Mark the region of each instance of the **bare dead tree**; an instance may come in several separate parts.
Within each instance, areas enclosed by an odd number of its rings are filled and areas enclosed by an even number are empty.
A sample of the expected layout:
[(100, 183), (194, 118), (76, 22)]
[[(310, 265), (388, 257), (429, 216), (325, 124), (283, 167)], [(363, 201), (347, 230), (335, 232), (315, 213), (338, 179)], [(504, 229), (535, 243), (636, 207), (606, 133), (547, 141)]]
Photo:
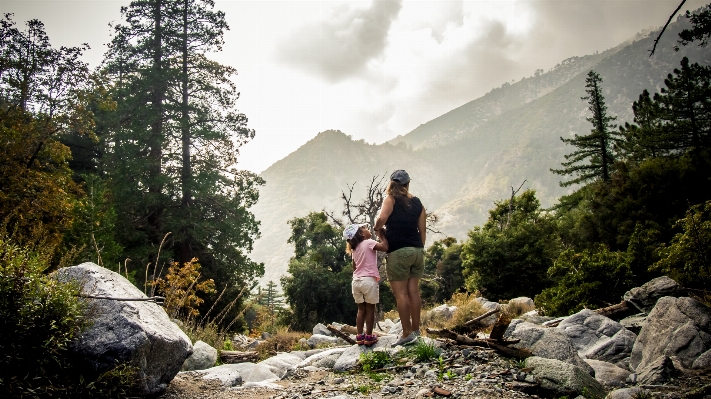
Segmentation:
[(521, 184), (518, 189), (514, 190), (513, 186), (511, 186), (511, 197), (509, 202), (507, 218), (506, 225), (503, 227), (508, 227), (510, 221), (511, 215), (513, 212), (513, 204), (515, 195), (518, 193), (523, 186), (527, 180), (524, 180)]
[(426, 212), (426, 230), (435, 234), (440, 234), (446, 236), (445, 234), (435, 227), (436, 225), (439, 221), (439, 217), (433, 212)]
[(341, 197), (343, 204), (342, 216), (345, 217), (345, 222), (342, 218), (336, 217), (335, 212), (324, 209), (323, 211), (332, 222), (340, 227), (345, 227), (346, 224), (354, 224), (369, 223), (371, 232), (374, 236), (373, 228), (384, 200), (385, 195), (385, 186), (384, 182), (385, 176), (376, 175), (371, 178), (367, 188), (365, 197), (359, 202), (355, 202), (353, 198), (353, 193), (356, 183), (347, 185), (347, 190), (341, 192)]

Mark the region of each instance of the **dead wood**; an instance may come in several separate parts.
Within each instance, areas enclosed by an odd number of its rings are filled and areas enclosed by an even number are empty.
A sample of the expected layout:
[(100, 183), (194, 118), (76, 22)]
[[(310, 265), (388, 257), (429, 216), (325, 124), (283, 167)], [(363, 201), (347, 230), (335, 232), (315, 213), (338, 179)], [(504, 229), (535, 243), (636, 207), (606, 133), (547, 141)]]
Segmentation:
[(499, 312), (501, 311), (498, 309), (494, 309), (475, 318), (464, 323), (463, 326), (471, 326), (484, 319), (490, 316)]
[(506, 331), (511, 321), (511, 320), (506, 314), (502, 313), (499, 317), (497, 321), (494, 325), (490, 334), (489, 333), (489, 338), (498, 341), (503, 339), (505, 331)]
[(259, 353), (251, 351), (246, 352), (234, 351), (220, 351), (220, 358), (223, 363), (236, 364), (234, 363), (256, 362), (259, 358)]
[(506, 356), (522, 359), (532, 356), (532, 353), (527, 349), (513, 348), (506, 346), (512, 344), (517, 343), (521, 340), (503, 340), (481, 339), (472, 338), (464, 335), (458, 334), (452, 331), (445, 329), (438, 330), (434, 329), (426, 329), (427, 333), (433, 335), (454, 340), (460, 345), (483, 347), (494, 349)]
[(639, 312), (633, 305), (624, 300), (618, 304), (613, 305), (595, 310), (595, 312), (599, 314), (615, 320), (618, 320)]
[(327, 324), (327, 329), (333, 333), (338, 337), (343, 339), (351, 345), (356, 344), (356, 341), (351, 338), (346, 334), (345, 334), (335, 327), (329, 324), (328, 326)]

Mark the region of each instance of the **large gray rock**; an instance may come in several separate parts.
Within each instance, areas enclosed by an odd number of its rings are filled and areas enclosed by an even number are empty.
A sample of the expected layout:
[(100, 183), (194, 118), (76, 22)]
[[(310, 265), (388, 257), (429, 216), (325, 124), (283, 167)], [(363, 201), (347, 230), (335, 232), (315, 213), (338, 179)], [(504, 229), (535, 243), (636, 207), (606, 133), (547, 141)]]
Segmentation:
[(534, 356), (562, 361), (578, 367), (593, 376), (595, 371), (586, 363), (582, 360), (577, 351), (563, 331), (556, 328), (546, 328), (530, 323), (514, 319), (504, 335), (514, 339), (520, 339), (520, 342), (513, 347), (529, 349)]
[(197, 341), (193, 346), (193, 354), (185, 360), (182, 367), (182, 371), (190, 371), (207, 369), (213, 367), (217, 359), (217, 350), (208, 344), (202, 341)]
[(657, 358), (652, 362), (645, 365), (637, 370), (637, 380), (640, 384), (649, 385), (658, 385), (666, 383), (674, 377), (677, 371), (674, 366), (672, 360), (666, 356), (662, 356)]
[(533, 299), (532, 299), (528, 297), (518, 297), (513, 299), (509, 300), (508, 304), (516, 304), (533, 309), (535, 305)]
[(614, 390), (609, 393), (604, 399), (632, 399), (637, 398), (644, 394), (645, 391), (640, 387), (632, 387), (630, 388), (623, 388)]
[(201, 370), (202, 378), (205, 380), (218, 380), (222, 386), (228, 388), (238, 386), (242, 384), (243, 380), (239, 371), (233, 368), (231, 364), (227, 364), (205, 370)]
[(643, 324), (646, 319), (647, 315), (646, 313), (639, 313), (624, 318), (618, 322), (623, 326), (636, 334), (640, 334), (641, 330)]
[(276, 375), (280, 378), (284, 378), (286, 375), (294, 370), (298, 364), (305, 359), (298, 354), (286, 353), (278, 353), (277, 355), (261, 361), (259, 364), (266, 366)]
[(658, 300), (657, 304), (648, 316), (634, 345), (630, 359), (630, 367), (639, 374), (641, 370), (665, 356), (670, 357), (676, 356), (683, 367), (699, 369), (711, 366), (711, 310), (692, 298), (684, 297), (679, 298), (665, 297)]
[(328, 358), (334, 356), (340, 357), (341, 354), (347, 350), (347, 348), (340, 347), (342, 348), (334, 348), (325, 350), (309, 355), (299, 363), (295, 367), (305, 367), (314, 365), (323, 359)]
[(666, 276), (662, 276), (651, 280), (640, 287), (634, 288), (624, 294), (623, 299), (638, 308), (641, 312), (648, 313), (653, 309), (658, 299), (667, 296), (676, 297), (686, 295), (684, 289), (674, 280)]
[(272, 372), (270, 367), (264, 364), (244, 363), (239, 363), (237, 364), (229, 364), (217, 367), (225, 367), (238, 372), (242, 379), (243, 385), (249, 383), (271, 382), (279, 380), (278, 376)]
[[(501, 304), (496, 302), (492, 302), (483, 297), (479, 297), (474, 299), (480, 303), (485, 313), (489, 311), (496, 310), (501, 310)], [(491, 325), (495, 324), (499, 317), (499, 314), (494, 314), (480, 321), (483, 325)]]
[[(138, 368), (137, 380), (138, 388), (143, 395), (155, 395), (164, 391), (168, 384), (180, 370), (184, 361), (192, 354), (192, 345), (189, 339), (176, 324), (171, 321), (163, 309), (155, 303), (143, 301), (127, 301), (96, 299), (88, 299), (96, 315), (92, 325), (80, 335), (71, 345), (71, 349), (84, 363), (89, 369), (100, 373), (113, 367), (118, 360)], [(75, 281), (81, 283), (83, 295), (119, 298), (147, 298), (144, 294), (123, 277), (116, 273), (92, 263), (84, 263), (77, 266), (59, 269), (56, 273), (58, 279), (62, 281)]]
[(525, 360), (526, 367), (533, 367), (531, 373), (540, 384), (540, 388), (558, 395), (567, 395), (571, 397), (584, 394), (600, 398), (605, 396), (605, 388), (585, 371), (568, 363), (553, 359), (549, 359), (533, 356)]
[(607, 388), (618, 387), (624, 387), (628, 378), (631, 374), (630, 371), (619, 367), (611, 363), (590, 359), (583, 360), (595, 370), (595, 379)]
[(333, 366), (334, 371), (346, 371), (355, 368), (358, 364), (360, 354), (376, 350), (384, 350), (388, 351), (392, 349), (391, 345), (396, 342), (399, 338), (398, 336), (385, 336), (379, 338), (378, 342), (373, 346), (355, 345), (348, 348), (342, 353)]
[(454, 313), (458, 308), (455, 306), (450, 306), (446, 304), (441, 305), (434, 308), (428, 312), (430, 317), (443, 320), (447, 320), (451, 319)]
[(333, 334), (324, 324), (320, 323), (318, 323), (313, 327), (312, 332), (313, 335), (317, 335), (315, 334), (321, 335), (332, 336)]
[(628, 359), (637, 336), (632, 332), (626, 329), (619, 323), (588, 309), (584, 309), (579, 312), (570, 316), (561, 322), (557, 328), (565, 334), (576, 349), (580, 357), (586, 359), (594, 359), (616, 364), (624, 368), (628, 368)]
[(388, 333), (392, 335), (401, 335), (403, 331), (402, 325), (400, 321), (397, 321), (390, 329)]

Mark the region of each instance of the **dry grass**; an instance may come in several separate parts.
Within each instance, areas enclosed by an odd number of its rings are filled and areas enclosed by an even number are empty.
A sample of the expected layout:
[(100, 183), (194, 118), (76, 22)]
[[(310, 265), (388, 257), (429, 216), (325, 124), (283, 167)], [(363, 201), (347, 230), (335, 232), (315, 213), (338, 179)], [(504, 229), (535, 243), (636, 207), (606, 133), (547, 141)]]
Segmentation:
[(513, 302), (515, 303), (510, 303), (503, 306), (503, 311), (509, 319), (514, 319), (530, 311), (535, 310), (535, 306), (530, 306), (520, 302)]
[(213, 323), (207, 323), (203, 325), (199, 324), (192, 318), (187, 320), (181, 320), (179, 324), (178, 324), (181, 329), (190, 339), (193, 344), (199, 340), (202, 341), (219, 350), (223, 349), (226, 340), (228, 340), (228, 333), (219, 328), (220, 327)]
[(296, 332), (290, 331), (286, 328), (279, 328), (273, 335), (257, 346), (255, 350), (259, 355), (260, 361), (278, 354), (276, 352), (288, 352), (298, 345), (299, 340), (302, 338), (307, 338), (310, 334), (302, 332)]
[(454, 313), (452, 319), (447, 322), (447, 327), (450, 328), (463, 324), (472, 319), (485, 313), (486, 309), (477, 301), (474, 299), (480, 296), (478, 292), (470, 294), (468, 293), (454, 293), (450, 301), (450, 306), (457, 306), (457, 309)]

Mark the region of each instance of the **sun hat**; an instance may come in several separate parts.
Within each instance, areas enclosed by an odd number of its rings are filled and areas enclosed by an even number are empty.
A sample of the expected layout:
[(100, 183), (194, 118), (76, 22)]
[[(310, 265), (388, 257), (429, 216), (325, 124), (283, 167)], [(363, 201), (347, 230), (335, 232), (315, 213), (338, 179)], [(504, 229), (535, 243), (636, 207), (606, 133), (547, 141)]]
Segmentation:
[(405, 185), (409, 183), (410, 182), (410, 178), (408, 173), (404, 170), (395, 170), (391, 175), (389, 180), (394, 181), (400, 184)]
[(349, 240), (353, 238), (357, 233), (359, 229), (363, 226), (367, 226), (368, 224), (366, 223), (364, 224), (351, 224), (344, 229), (343, 234), (343, 238), (347, 240)]

